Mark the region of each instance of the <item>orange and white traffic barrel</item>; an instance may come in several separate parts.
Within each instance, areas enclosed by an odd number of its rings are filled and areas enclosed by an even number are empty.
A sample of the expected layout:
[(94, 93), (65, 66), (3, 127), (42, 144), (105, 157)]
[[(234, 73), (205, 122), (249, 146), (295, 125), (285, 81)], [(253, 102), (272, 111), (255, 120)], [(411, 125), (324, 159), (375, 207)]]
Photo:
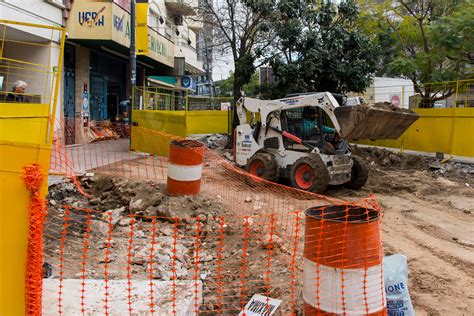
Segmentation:
[(168, 194), (177, 196), (180, 195), (195, 195), (200, 192), (200, 188), (203, 164), (203, 160), (205, 148), (203, 143), (192, 140), (175, 140), (170, 143), (170, 145), (167, 184), (167, 190)]
[(380, 237), (379, 224), (380, 213), (376, 210), (350, 205), (335, 205), (311, 208), (305, 211), (306, 218), (304, 248), (304, 276), (303, 285), (304, 315), (386, 315), (386, 301), (383, 281), (382, 262), (383, 256)]

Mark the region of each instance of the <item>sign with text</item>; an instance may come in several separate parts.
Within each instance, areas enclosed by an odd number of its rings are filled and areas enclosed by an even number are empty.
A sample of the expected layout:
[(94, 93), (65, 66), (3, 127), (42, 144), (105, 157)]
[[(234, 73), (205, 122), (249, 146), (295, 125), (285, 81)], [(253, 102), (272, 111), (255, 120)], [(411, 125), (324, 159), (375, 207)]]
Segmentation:
[(259, 294), (255, 294), (249, 301), (246, 305), (244, 309), (239, 315), (244, 315), (244, 310), (246, 316), (269, 316), (274, 314), (282, 301), (264, 296)]
[(137, 55), (146, 55), (149, 53), (148, 36), (148, 0), (137, 0), (136, 3), (136, 51)]
[[(67, 22), (67, 27), (69, 39), (94, 40), (112, 41), (128, 48), (130, 44), (131, 31), (130, 26), (131, 20), (130, 13), (115, 3), (99, 2), (92, 2), (74, 1), (71, 13), (71, 17)], [(147, 9), (139, 9), (139, 5), (137, 0), (137, 54), (146, 55), (150, 58), (170, 67), (174, 67), (174, 44), (156, 31), (147, 26)], [(147, 31), (140, 33), (139, 27)], [(140, 4), (148, 7), (148, 3)]]

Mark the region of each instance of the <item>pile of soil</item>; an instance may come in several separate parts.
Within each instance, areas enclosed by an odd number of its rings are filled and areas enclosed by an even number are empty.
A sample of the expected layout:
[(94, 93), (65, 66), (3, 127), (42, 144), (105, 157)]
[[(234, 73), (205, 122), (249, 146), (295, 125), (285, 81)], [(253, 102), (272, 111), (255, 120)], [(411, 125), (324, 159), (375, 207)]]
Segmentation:
[[(401, 108), (393, 105), (392, 103), (388, 102), (378, 102), (373, 105), (373, 107), (389, 111), (399, 112), (410, 113), (416, 113), (412, 111), (413, 110)], [(367, 104), (366, 106), (368, 106)]]
[(385, 170), (396, 170), (421, 171), (434, 176), (441, 176), (456, 181), (466, 183), (470, 186), (474, 186), (474, 165), (450, 160), (442, 162), (444, 160), (433, 157), (423, 156), (405, 153), (395, 152), (386, 149), (375, 147), (369, 147), (353, 146), (353, 154), (360, 156), (366, 161), (369, 169), (378, 168), (382, 168)]

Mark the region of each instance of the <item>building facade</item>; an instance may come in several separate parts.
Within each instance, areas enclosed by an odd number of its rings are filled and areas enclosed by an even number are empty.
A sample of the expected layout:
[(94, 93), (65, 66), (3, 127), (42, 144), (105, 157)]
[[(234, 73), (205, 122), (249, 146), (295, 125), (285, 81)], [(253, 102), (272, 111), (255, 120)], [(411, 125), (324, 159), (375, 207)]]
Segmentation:
[[(26, 92), (33, 103), (52, 103), (52, 96), (48, 94), (54, 83), (52, 79), (54, 73), (57, 69), (60, 51), (60, 32), (53, 32), (48, 29), (5, 23), (0, 23), (2, 43), (0, 50), (0, 85), (1, 97), (3, 101), (12, 88), (15, 82), (19, 80), (26, 82), (28, 86)], [(0, 4), (0, 20), (10, 20), (23, 23), (29, 23), (45, 25), (53, 27), (61, 27), (63, 23), (63, 12), (64, 6), (61, 1), (21, 0), (2, 0)], [(57, 101), (57, 115), (60, 115), (61, 94)]]
[[(129, 49), (130, 45), (130, 1), (122, 0), (77, 0), (67, 4), (66, 24), (68, 37), (65, 49), (64, 78), (64, 117), (70, 131), (76, 131), (79, 133), (66, 141), (70, 143), (80, 141), (80, 134), (84, 135), (82, 127), (86, 125), (104, 121), (116, 122), (123, 121), (127, 114), (127, 109), (121, 106), (121, 102), (131, 98), (132, 90), (130, 83)], [(154, 86), (165, 89), (174, 94), (196, 93), (197, 78), (205, 73), (202, 60), (197, 53), (197, 36), (204, 26), (196, 17), (197, 0), (150, 0), (148, 6), (148, 55), (137, 55), (137, 86)], [(172, 86), (167, 81), (155, 78), (174, 78)], [(79, 123), (81, 127), (73, 126)]]

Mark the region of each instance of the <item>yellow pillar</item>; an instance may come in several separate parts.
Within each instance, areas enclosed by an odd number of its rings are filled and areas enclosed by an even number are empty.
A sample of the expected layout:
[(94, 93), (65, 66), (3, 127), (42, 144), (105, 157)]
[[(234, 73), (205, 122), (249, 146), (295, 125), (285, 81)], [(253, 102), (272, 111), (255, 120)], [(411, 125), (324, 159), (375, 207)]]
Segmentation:
[[(26, 310), (25, 299), (25, 281), (29, 226), (28, 222), (30, 193), (21, 177), (25, 165), (38, 164), (44, 176), (44, 180), (39, 193), (39, 197), (44, 199), (47, 192), (47, 177), (50, 161), (51, 147), (53, 136), (57, 101), (62, 71), (62, 61), (65, 38), (65, 32), (64, 28), (12, 21), (0, 20), (0, 23), (7, 25), (20, 25), (26, 29), (31, 28), (45, 29), (60, 33), (59, 57), (57, 67), (58, 71), (52, 74), (50, 60), (43, 65), (52, 78), (51, 92), (41, 97), (46, 103), (39, 104), (27, 103), (0, 103), (0, 315), (10, 316), (24, 315)], [(25, 61), (20, 60), (16, 61), (25, 65), (34, 65)], [(38, 72), (37, 77), (46, 75)]]

